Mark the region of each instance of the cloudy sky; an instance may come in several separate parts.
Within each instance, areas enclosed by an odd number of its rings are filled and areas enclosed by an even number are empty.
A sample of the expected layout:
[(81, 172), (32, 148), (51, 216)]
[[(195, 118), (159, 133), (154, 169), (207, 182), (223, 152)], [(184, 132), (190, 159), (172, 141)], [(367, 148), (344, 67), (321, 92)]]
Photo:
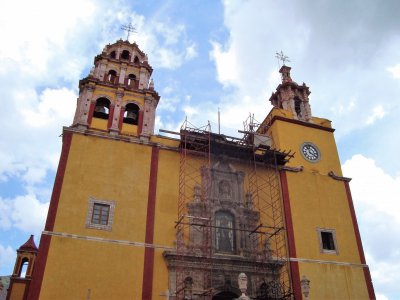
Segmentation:
[(43, 227), (60, 152), (62, 126), (72, 123), (78, 90), (78, 80), (88, 74), (95, 55), (100, 53), (104, 45), (127, 37), (120, 28), (123, 24), (134, 23), (138, 32), (131, 37), (147, 53), (154, 72), (155, 87), (161, 96), (157, 117), (157, 128), (176, 130), (186, 116), (193, 123), (201, 127), (209, 121), (217, 132), (217, 108), (221, 111), (222, 132), (235, 136), (250, 112), (255, 113), (255, 118), (261, 121), (270, 109), (268, 98), (279, 82), (278, 63), (274, 54), (282, 49), (291, 59), (292, 78), (299, 83), (306, 82), (312, 92), (310, 98), (313, 115), (332, 120), (345, 176), (352, 177), (351, 186), (364, 247), (378, 299), (400, 299), (400, 160), (397, 156), (400, 151), (400, 32), (400, 1), (357, 0), (341, 1), (316, 0), (300, 1), (278, 0), (206, 1), (202, 0), (118, 1), (71, 0), (65, 1), (0, 1), (0, 102), (0, 126), (2, 130), (0, 141), (0, 275), (11, 274), (17, 249), (33, 232), (37, 241)]

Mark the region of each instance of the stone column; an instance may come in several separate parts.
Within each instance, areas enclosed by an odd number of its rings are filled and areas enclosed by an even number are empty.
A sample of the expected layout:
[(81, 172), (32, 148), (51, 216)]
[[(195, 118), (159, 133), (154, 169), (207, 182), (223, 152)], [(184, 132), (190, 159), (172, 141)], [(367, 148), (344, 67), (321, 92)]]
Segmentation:
[(143, 120), (142, 129), (141, 133), (141, 137), (148, 138), (152, 135), (154, 131), (155, 115), (156, 100), (150, 95), (145, 97), (144, 113)]
[(139, 80), (139, 89), (146, 89), (148, 88), (149, 78), (148, 71), (144, 68), (143, 67), (140, 69)]
[(112, 121), (110, 129), (110, 133), (113, 134), (118, 134), (119, 130), (119, 126), (118, 128), (119, 123), (121, 107), (122, 103), (122, 99), (124, 95), (125, 94), (121, 91), (116, 91), (116, 99), (115, 106), (112, 118)]
[(88, 124), (88, 117), (90, 105), (92, 99), (94, 88), (94, 86), (87, 85), (84, 88), (78, 99), (77, 107), (74, 120), (74, 125), (82, 126), (86, 128), (87, 128)]
[(121, 66), (119, 80), (119, 84), (124, 84), (125, 79), (126, 75), (127, 66), (124, 64)]

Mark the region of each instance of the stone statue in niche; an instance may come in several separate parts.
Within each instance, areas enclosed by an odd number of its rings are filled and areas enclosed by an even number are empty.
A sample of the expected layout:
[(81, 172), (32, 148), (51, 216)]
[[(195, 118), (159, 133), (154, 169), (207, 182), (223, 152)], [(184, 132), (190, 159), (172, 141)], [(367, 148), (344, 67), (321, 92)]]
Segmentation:
[(201, 200), (201, 187), (199, 185), (195, 185), (194, 190), (194, 202), (200, 202)]
[(226, 181), (224, 180), (219, 183), (219, 194), (221, 198), (229, 198), (231, 195), (231, 187), (229, 183)]

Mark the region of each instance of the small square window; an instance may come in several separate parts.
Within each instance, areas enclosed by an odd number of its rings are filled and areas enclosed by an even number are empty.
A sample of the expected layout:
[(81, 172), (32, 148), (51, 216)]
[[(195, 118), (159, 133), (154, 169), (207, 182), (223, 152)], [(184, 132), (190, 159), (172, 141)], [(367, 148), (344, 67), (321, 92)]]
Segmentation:
[(334, 229), (327, 229), (317, 228), (318, 237), (320, 246), (320, 251), (323, 253), (329, 253), (338, 254), (338, 249), (336, 241), (336, 233)]
[(97, 229), (106, 230), (110, 231), (112, 229), (112, 225), (114, 216), (115, 202), (111, 201), (100, 200), (93, 198), (89, 198), (89, 204), (86, 221), (86, 228), (92, 228)]

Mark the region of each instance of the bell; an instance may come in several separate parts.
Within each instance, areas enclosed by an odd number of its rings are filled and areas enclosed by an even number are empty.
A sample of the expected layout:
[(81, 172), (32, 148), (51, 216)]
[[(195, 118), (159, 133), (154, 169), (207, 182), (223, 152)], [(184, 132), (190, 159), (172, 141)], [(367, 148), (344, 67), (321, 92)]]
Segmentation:
[(127, 117), (126, 118), (135, 120), (137, 119), (137, 115), (136, 112), (132, 111), (128, 111), (127, 113)]
[(105, 107), (101, 105), (99, 105), (95, 107), (95, 112), (105, 113)]

